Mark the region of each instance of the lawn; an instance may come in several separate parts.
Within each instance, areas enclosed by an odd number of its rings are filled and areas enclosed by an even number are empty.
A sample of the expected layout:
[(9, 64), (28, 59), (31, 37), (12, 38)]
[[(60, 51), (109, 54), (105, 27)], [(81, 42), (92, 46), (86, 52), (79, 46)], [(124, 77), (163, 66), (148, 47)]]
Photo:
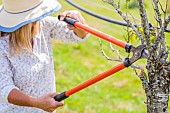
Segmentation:
[[(65, 106), (58, 109), (59, 113), (146, 113), (146, 108), (144, 103), (145, 99), (145, 94), (143, 90), (141, 85), (141, 81), (136, 76), (134, 72), (130, 67), (114, 75), (101, 81), (100, 82), (85, 89), (80, 92), (73, 95), (69, 98), (65, 100)], [(57, 90), (60, 92), (67, 90), (88, 79), (108, 69), (117, 64), (116, 62), (107, 61), (101, 54), (99, 45), (98, 38), (92, 35), (86, 42), (78, 44), (72, 45), (54, 42), (54, 50), (55, 62), (56, 78)], [(82, 12), (83, 16), (87, 21), (88, 25), (94, 28), (104, 32), (120, 39), (123, 40), (125, 39), (122, 37), (126, 35), (125, 27), (123, 27), (116, 25), (97, 19)], [(107, 16), (111, 18), (122, 20), (118, 14), (110, 10), (105, 9), (97, 6), (96, 7), (95, 0), (73, 0), (78, 4), (84, 7), (89, 9), (94, 12)], [(63, 11), (72, 9), (76, 9), (70, 5), (65, 1), (59, 0), (63, 6), (62, 10), (58, 14)], [(114, 52), (113, 54), (105, 41), (104, 42), (106, 51), (111, 57), (115, 57), (116, 55)], [(138, 13), (138, 9), (134, 9), (136, 10), (131, 10), (131, 13), (135, 15), (135, 17), (139, 18)], [(99, 4), (106, 7), (113, 8), (101, 1), (98, 1)], [(124, 51), (119, 48), (117, 48), (121, 50), (121, 55), (125, 57), (128, 55)], [(138, 64), (145, 66), (145, 60), (141, 60)], [(151, 12), (151, 8), (148, 4), (147, 8), (148, 12), (154, 14)], [(153, 22), (153, 16), (149, 16), (149, 20)], [(122, 8), (124, 12), (128, 9)], [(166, 43), (169, 44), (169, 38)]]
[[(144, 91), (142, 88), (141, 82), (134, 72), (132, 68), (127, 68), (87, 88), (71, 96), (65, 100), (65, 105), (62, 107), (57, 109), (58, 113), (146, 113), (146, 107), (144, 103), (146, 99)], [(89, 79), (118, 64), (118, 62), (110, 61), (107, 60), (102, 56), (98, 39), (98, 37), (91, 35), (87, 41), (82, 43), (74, 44), (68, 44), (56, 41), (53, 42), (53, 50), (55, 65), (56, 84), (58, 92), (62, 92), (67, 90), (75, 86), (84, 81)], [(111, 35), (121, 40), (125, 41), (123, 37), (126, 35), (126, 27), (124, 27), (106, 22), (95, 18), (84, 13), (80, 11), (86, 20), (88, 25), (94, 28)], [(83, 0), (74, 0), (75, 2), (92, 11), (112, 18), (122, 20), (120, 16), (115, 12), (113, 8), (100, 0)], [(68, 4), (65, 0), (58, 0), (63, 6), (61, 10), (52, 16), (56, 16), (62, 12), (66, 10), (77, 10), (77, 9)], [(139, 22), (138, 9), (130, 10), (125, 7), (126, 3), (122, 3), (122, 7), (121, 8), (124, 12), (129, 11), (137, 18), (135, 22)], [(102, 41), (104, 46), (104, 49), (109, 56), (117, 59), (117, 55), (110, 50), (109, 45), (106, 41)], [(153, 14), (152, 5), (148, 2), (146, 6), (149, 13), (149, 20), (155, 24), (153, 20), (154, 12)], [(129, 55), (123, 51), (125, 50), (118, 47), (114, 46), (117, 49), (119, 49), (123, 59)], [(145, 60), (141, 60), (137, 62), (141, 66), (145, 67)], [(138, 46), (138, 41), (134, 41), (133, 44)], [(167, 44), (170, 45), (170, 39), (167, 38)], [(166, 37), (170, 37), (168, 33)], [(132, 20), (134, 18), (128, 17)]]

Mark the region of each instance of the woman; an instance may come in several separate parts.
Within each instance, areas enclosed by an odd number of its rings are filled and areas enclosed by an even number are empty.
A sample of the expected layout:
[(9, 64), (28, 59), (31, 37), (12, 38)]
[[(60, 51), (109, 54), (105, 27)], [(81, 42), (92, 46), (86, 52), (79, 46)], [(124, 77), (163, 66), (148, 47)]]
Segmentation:
[[(56, 102), (53, 97), (57, 95), (56, 92), (54, 70), (52, 51), (52, 39), (60, 40), (66, 42), (77, 42), (86, 40), (88, 36), (86, 32), (72, 26), (67, 25), (63, 22), (59, 21), (56, 17), (47, 16), (59, 10), (62, 6), (55, 0), (3, 0), (2, 5), (0, 11), (0, 113), (38, 113), (55, 112), (56, 108), (63, 105), (63, 101), (61, 102)], [(75, 11), (67, 11), (61, 14), (61, 21), (67, 16), (75, 19), (84, 24), (86, 23), (84, 19), (79, 12)]]

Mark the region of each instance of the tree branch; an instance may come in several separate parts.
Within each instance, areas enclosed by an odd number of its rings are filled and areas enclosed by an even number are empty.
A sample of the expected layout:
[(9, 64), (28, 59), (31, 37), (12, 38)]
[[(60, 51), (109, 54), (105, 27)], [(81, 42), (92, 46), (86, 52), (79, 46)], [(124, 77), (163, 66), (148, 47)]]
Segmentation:
[(153, 1), (155, 8), (154, 9), (157, 15), (157, 20), (159, 24), (160, 27), (162, 27), (162, 21), (160, 12), (158, 6), (158, 0), (153, 0)]
[(149, 25), (147, 16), (146, 11), (144, 5), (144, 1), (142, 0), (138, 0), (139, 6), (140, 15), (142, 24), (142, 26), (144, 30), (145, 38), (144, 36), (146, 43), (146, 45), (148, 50), (149, 56), (153, 51), (151, 49), (150, 33), (149, 29)]
[(165, 20), (164, 25), (164, 29), (167, 29), (167, 27), (170, 22), (170, 13)]
[[(142, 81), (142, 85), (145, 91), (146, 92), (150, 92), (150, 90), (147, 77), (146, 73), (145, 73), (143, 68), (137, 65), (132, 65), (131, 67), (133, 68), (136, 74), (140, 79)], [(139, 75), (136, 70), (137, 69), (139, 69), (141, 71)]]
[(118, 54), (118, 59), (117, 60), (113, 58), (108, 57), (105, 52), (103, 48), (102, 42), (99, 38), (100, 46), (100, 47), (102, 54), (106, 59), (111, 61), (122, 62), (122, 58), (120, 57), (119, 50), (115, 50), (112, 46), (110, 42), (110, 45), (112, 52), (116, 52), (117, 56)]
[[(166, 50), (166, 44), (165, 44), (165, 26), (162, 32), (162, 40), (161, 40), (162, 50), (164, 51), (162, 52), (163, 54), (161, 56), (163, 55), (163, 58), (165, 55), (164, 53), (165, 53)], [(167, 1), (166, 1), (166, 7), (165, 7), (165, 10), (163, 8), (162, 4), (160, 3), (160, 1), (157, 2), (158, 2), (161, 8), (162, 12), (164, 13), (164, 22), (166, 17), (166, 10), (167, 10)], [(160, 27), (162, 27), (161, 25)], [(162, 21), (162, 20), (161, 20)], [(161, 22), (162, 23), (162, 22)], [(165, 59), (164, 59), (165, 60)]]
[[(116, 4), (115, 4), (113, 0), (109, 0), (109, 2), (108, 3), (112, 5), (116, 10), (119, 14), (124, 20), (125, 21), (127, 22), (128, 26), (130, 26), (134, 31), (140, 39), (142, 44), (144, 44), (144, 39), (142, 35), (136, 28), (134, 24), (132, 24), (125, 14), (122, 13), (122, 12)], [(102, 0), (105, 2), (106, 2), (106, 0)]]
[[(166, 18), (164, 23), (163, 24), (163, 25), (160, 30), (156, 38), (154, 43), (153, 48), (156, 50), (159, 45), (160, 41), (162, 45), (162, 50), (161, 51), (163, 52), (159, 52), (163, 54), (159, 54), (159, 57), (162, 56), (162, 62), (163, 60), (165, 61), (161, 63), (164, 63), (167, 58), (167, 54), (165, 42), (165, 33), (164, 32), (170, 22), (170, 13), (167, 18)], [(162, 41), (159, 40), (163, 39), (162, 40)]]

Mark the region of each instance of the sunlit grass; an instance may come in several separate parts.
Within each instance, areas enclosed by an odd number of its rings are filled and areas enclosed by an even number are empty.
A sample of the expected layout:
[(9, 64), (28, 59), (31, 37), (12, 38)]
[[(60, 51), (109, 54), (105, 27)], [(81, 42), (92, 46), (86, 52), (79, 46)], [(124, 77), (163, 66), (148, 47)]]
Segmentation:
[[(73, 95), (69, 98), (65, 100), (65, 106), (57, 110), (61, 113), (146, 113), (146, 105), (144, 104), (145, 98), (145, 94), (143, 88), (142, 90), (141, 82), (130, 67), (124, 70), (113, 75), (108, 78), (103, 80), (98, 83), (87, 88)], [(118, 63), (108, 61), (102, 56), (99, 45), (98, 38), (92, 35), (87, 41), (83, 43), (70, 45), (61, 43), (59, 45), (55, 41), (54, 49), (56, 76), (57, 89), (60, 92), (67, 90), (92, 77), (116, 65)], [(97, 19), (82, 12), (83, 15), (87, 21), (88, 25), (94, 28), (104, 32), (122, 40), (124, 40), (123, 36), (124, 36), (126, 32), (123, 27), (105, 22), (101, 20)], [(106, 16), (111, 17), (122, 20), (115, 12), (108, 11), (101, 8), (90, 5), (84, 0), (81, 1), (77, 0), (73, 0), (77, 3), (82, 6), (88, 8), (93, 11)], [(65, 1), (59, 0), (63, 4), (63, 8), (61, 12), (68, 9), (76, 9), (69, 5)], [(116, 55), (112, 53), (107, 45), (105, 49), (108, 54), (112, 57), (115, 57)], [(131, 11), (134, 15), (138, 17), (138, 9), (135, 9), (135, 11)], [(145, 66), (144, 62), (146, 61), (144, 60), (138, 62), (138, 64)], [(121, 51), (122, 56), (127, 56), (123, 49)], [(102, 1), (97, 1), (100, 3), (103, 5)], [(95, 2), (95, 0), (91, 0), (91, 2)], [(170, 42), (168, 38), (167, 43)], [(104, 43), (105, 47), (107, 43)], [(56, 50), (58, 54), (55, 54)], [(151, 9), (152, 7), (147, 6)], [(67, 47), (67, 52), (65, 51)], [(151, 15), (149, 18), (151, 19)]]

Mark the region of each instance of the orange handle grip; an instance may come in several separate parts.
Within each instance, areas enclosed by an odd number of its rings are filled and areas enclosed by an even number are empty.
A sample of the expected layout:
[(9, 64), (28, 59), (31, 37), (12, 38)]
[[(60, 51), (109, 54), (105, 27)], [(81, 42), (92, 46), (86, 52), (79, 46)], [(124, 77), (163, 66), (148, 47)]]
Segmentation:
[(121, 63), (119, 64), (114, 67), (113, 67), (110, 69), (102, 73), (97, 76), (96, 75), (93, 79), (92, 77), (91, 79), (86, 81), (71, 89), (65, 92), (65, 95), (68, 97), (73, 94), (91, 85), (109, 76), (125, 68), (125, 67), (124, 63)]
[[(110, 42), (116, 45), (126, 49), (127, 52), (129, 52), (129, 46), (131, 46), (127, 43), (113, 37), (102, 32), (89, 27), (81, 23), (74, 19), (67, 17), (65, 17), (64, 21), (68, 23), (69, 24), (81, 29), (86, 31), (101, 38)], [(60, 21), (60, 14), (58, 17)]]

